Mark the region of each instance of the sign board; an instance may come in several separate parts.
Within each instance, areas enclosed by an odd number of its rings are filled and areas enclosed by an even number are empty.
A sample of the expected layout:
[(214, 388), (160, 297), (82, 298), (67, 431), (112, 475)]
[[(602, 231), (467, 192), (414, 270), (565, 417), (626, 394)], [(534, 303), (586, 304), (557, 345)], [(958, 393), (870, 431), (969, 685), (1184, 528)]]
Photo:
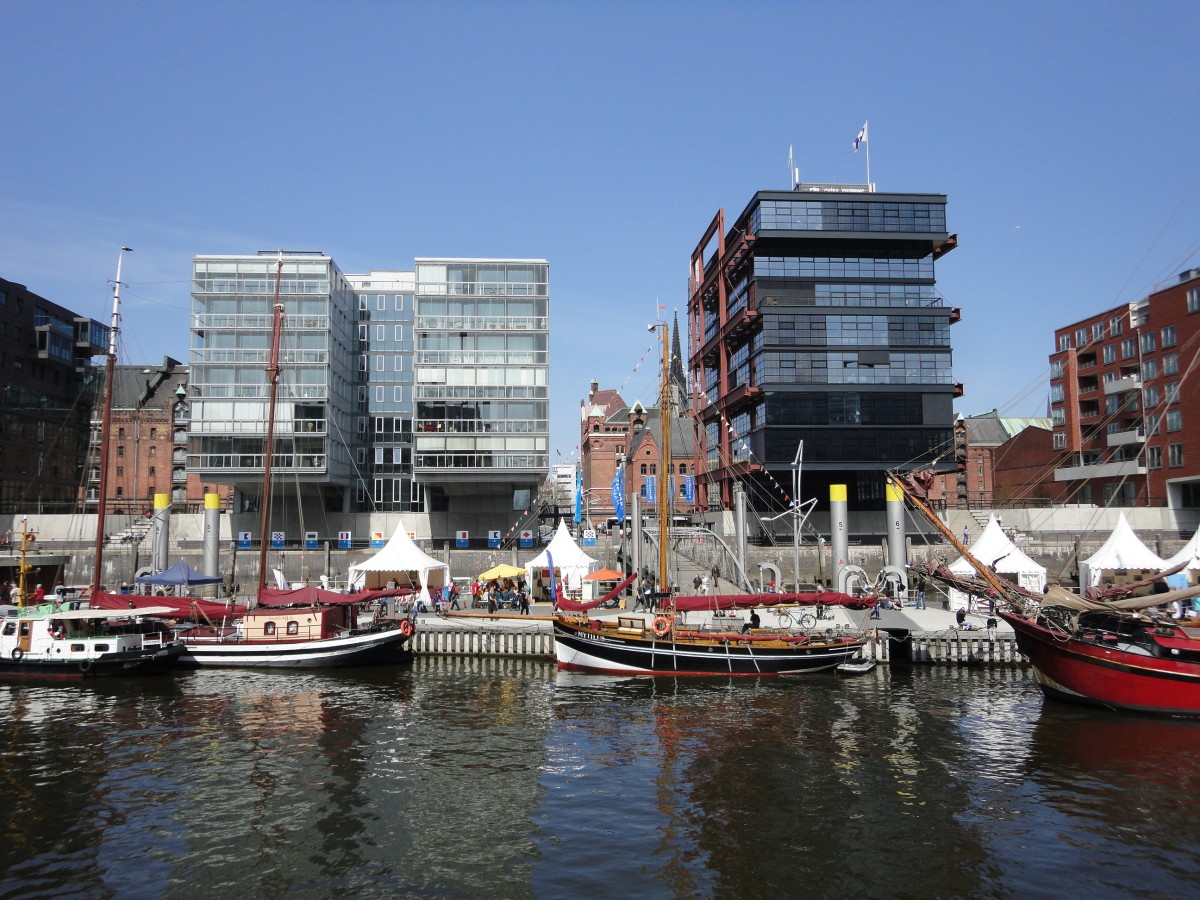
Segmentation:
[(305, 545), (306, 549), (318, 549), (319, 545), (318, 536), (318, 532), (313, 531), (305, 532)]
[(352, 539), (352, 533), (349, 531), (341, 531), (338, 535), (338, 549), (351, 549)]
[(285, 532), (281, 531), (271, 531), (270, 543), (271, 549), (283, 549), (285, 544), (286, 538)]
[(252, 536), (252, 532), (246, 531), (238, 533), (237, 545), (239, 549), (251, 549), (253, 540)]
[(370, 538), (370, 546), (373, 548), (380, 548), (385, 545), (384, 534), (380, 531), (372, 531)]
[(469, 531), (461, 530), (456, 532), (456, 547), (460, 549), (466, 549), (469, 545)]
[(595, 546), (597, 539), (597, 533), (595, 529), (585, 529), (582, 534), (582, 542), (583, 546)]
[(533, 534), (532, 530), (522, 530), (519, 534), (519, 546), (522, 548), (529, 548), (533, 546)]
[(501, 532), (498, 530), (490, 530), (488, 533), (488, 548), (499, 548), (501, 543)]

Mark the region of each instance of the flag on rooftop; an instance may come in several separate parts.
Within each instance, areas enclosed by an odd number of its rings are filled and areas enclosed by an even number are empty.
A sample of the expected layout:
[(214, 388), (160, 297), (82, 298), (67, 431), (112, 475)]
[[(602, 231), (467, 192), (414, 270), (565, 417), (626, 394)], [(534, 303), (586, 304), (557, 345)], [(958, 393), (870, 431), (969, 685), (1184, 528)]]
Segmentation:
[(860, 145), (867, 142), (868, 136), (868, 123), (865, 122), (853, 143), (853, 149), (855, 153)]

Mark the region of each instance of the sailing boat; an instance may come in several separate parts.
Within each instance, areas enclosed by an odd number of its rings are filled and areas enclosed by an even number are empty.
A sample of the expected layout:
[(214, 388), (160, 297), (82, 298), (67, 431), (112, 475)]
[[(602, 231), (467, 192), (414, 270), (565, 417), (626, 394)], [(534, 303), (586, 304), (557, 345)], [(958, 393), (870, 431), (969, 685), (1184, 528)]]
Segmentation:
[(921, 473), (891, 474), (909, 501), (975, 567), (980, 579), (974, 590), (990, 594), (1011, 608), (996, 613), (1014, 629), (1020, 651), (1028, 659), (1043, 693), (1051, 698), (1128, 711), (1173, 715), (1200, 716), (1200, 626), (1200, 622), (1182, 623), (1160, 613), (1172, 603), (1200, 595), (1200, 586), (1140, 597), (1116, 597), (1089, 599), (1052, 585), (1045, 595), (1037, 597), (997, 577), (962, 545), (926, 503), (929, 480)]
[(185, 648), (181, 665), (192, 666), (319, 668), (411, 661), (410, 640), (415, 631), (414, 621), (360, 621), (360, 609), (375, 597), (393, 594), (388, 591), (350, 595), (308, 587), (292, 590), (275, 590), (266, 586), (268, 536), (270, 532), (270, 497), (283, 310), (280, 295), (283, 260), (281, 252), (277, 263), (273, 309), (273, 326), (268, 370), (269, 402), (267, 414), (261, 503), (258, 605), (231, 622), (183, 628), (178, 632)]
[[(0, 623), (0, 675), (27, 678), (76, 678), (109, 675), (135, 675), (161, 673), (173, 667), (184, 652), (182, 645), (173, 640), (168, 628), (145, 623), (130, 623), (131, 610), (82, 609), (78, 603), (63, 604), (61, 597), (46, 601), (39, 588), (31, 598), (40, 602), (34, 607), (26, 607), (26, 551), (35, 534), (23, 516), (18, 573), (18, 605), (5, 609)], [(130, 248), (122, 248), (118, 258), (106, 369), (107, 378), (101, 429), (100, 499), (95, 540), (95, 563), (91, 594), (98, 594), (104, 540), (105, 496), (113, 388), (119, 315), (122, 258)], [(137, 611), (140, 615), (170, 612), (166, 606)]]
[[(763, 627), (755, 609), (821, 602), (830, 605), (844, 602), (844, 595), (828, 592), (808, 594), (750, 594), (717, 596), (675, 597), (660, 590), (658, 613), (619, 614), (615, 620), (590, 618), (585, 614), (617, 593), (586, 604), (560, 599), (553, 627), (559, 669), (607, 673), (666, 675), (772, 675), (806, 673), (835, 668), (856, 655), (866, 643), (862, 635), (815, 631), (794, 627), (786, 612), (778, 616), (777, 627)], [(663, 336), (661, 470), (670, 471), (670, 357), (666, 323), (659, 323)], [(669, 584), (667, 569), (668, 526), (671, 518), (670, 491), (665, 485), (658, 493), (659, 558), (657, 583), (661, 589)], [(752, 610), (745, 621), (734, 610)]]

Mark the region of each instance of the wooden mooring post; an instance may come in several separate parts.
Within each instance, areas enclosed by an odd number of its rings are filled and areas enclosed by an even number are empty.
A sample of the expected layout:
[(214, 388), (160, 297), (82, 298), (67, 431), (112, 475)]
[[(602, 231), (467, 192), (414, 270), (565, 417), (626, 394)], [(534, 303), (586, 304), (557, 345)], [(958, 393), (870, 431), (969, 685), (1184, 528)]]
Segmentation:
[(1018, 650), (1015, 637), (1008, 635), (1001, 636), (987, 632), (969, 631), (912, 632), (902, 629), (879, 629), (877, 638), (871, 642), (869, 652), (873, 652), (878, 662), (891, 664), (940, 665), (1023, 666), (1028, 664)]
[(432, 625), (423, 622), (413, 637), (412, 648), (417, 655), (512, 657), (551, 659), (555, 657), (553, 636), (550, 630), (542, 628), (460, 628)]

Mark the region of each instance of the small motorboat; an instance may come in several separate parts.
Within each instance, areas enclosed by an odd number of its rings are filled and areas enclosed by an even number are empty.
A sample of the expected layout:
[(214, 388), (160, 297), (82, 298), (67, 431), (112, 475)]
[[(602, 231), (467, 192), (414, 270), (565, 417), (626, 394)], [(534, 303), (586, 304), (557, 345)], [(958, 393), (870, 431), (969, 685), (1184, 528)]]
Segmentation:
[(872, 658), (860, 655), (856, 655), (836, 667), (837, 674), (844, 676), (855, 676), (867, 674), (873, 670), (876, 666), (876, 660)]

